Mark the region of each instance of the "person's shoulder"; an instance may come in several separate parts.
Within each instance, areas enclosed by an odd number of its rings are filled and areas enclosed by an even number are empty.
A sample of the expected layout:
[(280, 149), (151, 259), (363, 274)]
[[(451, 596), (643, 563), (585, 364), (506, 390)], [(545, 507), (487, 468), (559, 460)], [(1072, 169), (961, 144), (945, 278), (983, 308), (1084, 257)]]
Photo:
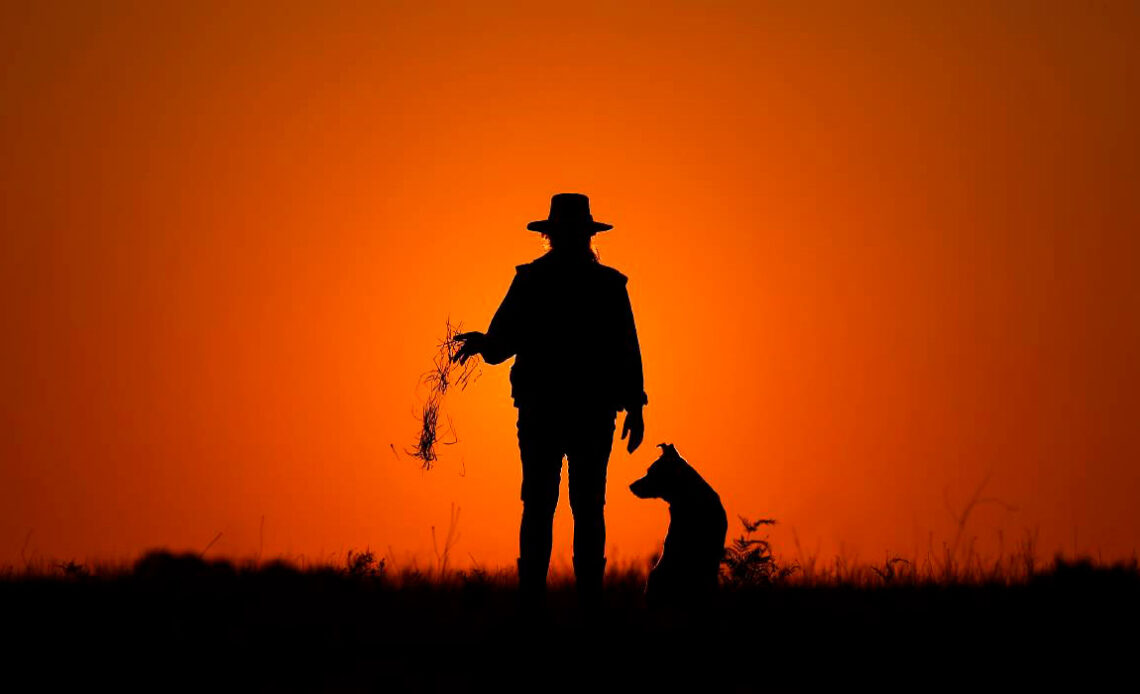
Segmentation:
[(541, 262), (542, 258), (540, 258), (533, 261), (520, 264), (515, 266), (516, 277), (525, 278), (537, 272), (542, 272)]
[(548, 253), (528, 263), (524, 263), (516, 266), (516, 275), (523, 278), (549, 276), (561, 276), (568, 272), (577, 273), (584, 273), (590, 280), (608, 285), (624, 287), (628, 279), (625, 275), (616, 269), (597, 262), (590, 262), (579, 264), (569, 264)]
[(554, 278), (562, 275), (566, 270), (566, 264), (549, 252), (529, 262), (521, 264), (516, 266), (516, 276), (521, 279), (526, 280), (533, 278), (538, 281), (544, 278)]
[(552, 266), (554, 260), (549, 252), (529, 262), (516, 265), (516, 272), (519, 274), (530, 274), (547, 270)]
[(628, 281), (628, 277), (616, 269), (612, 267), (604, 265), (599, 262), (596, 266), (598, 274), (607, 280), (617, 285), (624, 286)]

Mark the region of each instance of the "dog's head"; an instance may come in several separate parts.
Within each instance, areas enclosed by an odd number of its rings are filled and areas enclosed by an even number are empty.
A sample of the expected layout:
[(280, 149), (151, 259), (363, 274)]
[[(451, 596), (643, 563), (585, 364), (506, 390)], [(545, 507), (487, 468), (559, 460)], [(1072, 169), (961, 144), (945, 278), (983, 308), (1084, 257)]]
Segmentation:
[(657, 445), (663, 450), (660, 456), (649, 468), (646, 475), (630, 485), (630, 489), (637, 497), (645, 499), (658, 498), (670, 501), (685, 487), (692, 475), (692, 468), (677, 452), (672, 444), (662, 443)]

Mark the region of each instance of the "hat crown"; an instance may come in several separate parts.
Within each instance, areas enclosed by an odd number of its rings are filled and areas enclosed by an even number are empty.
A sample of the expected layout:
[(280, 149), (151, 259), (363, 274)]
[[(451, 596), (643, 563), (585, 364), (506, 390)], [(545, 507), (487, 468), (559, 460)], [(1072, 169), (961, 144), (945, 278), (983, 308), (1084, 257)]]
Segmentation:
[(553, 222), (567, 221), (576, 222), (593, 220), (590, 210), (588, 196), (578, 193), (562, 193), (552, 196), (550, 205), (549, 220)]

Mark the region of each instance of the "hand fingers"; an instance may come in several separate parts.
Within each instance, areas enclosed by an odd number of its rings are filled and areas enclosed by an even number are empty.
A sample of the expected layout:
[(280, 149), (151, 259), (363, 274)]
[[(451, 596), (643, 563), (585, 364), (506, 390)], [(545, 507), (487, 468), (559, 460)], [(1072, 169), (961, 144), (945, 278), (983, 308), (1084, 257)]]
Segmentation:
[(644, 425), (639, 421), (631, 425), (627, 424), (626, 428), (630, 430), (631, 433), (627, 449), (631, 454), (639, 447), (643, 440), (644, 436)]

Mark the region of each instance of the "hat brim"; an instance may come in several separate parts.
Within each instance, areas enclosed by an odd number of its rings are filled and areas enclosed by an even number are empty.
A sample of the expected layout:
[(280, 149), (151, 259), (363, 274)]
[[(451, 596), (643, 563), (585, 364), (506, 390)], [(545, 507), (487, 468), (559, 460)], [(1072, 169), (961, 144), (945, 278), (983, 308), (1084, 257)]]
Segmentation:
[(539, 220), (528, 223), (527, 229), (533, 231), (546, 233), (552, 231), (562, 230), (599, 232), (613, 229), (612, 225), (600, 222), (593, 221), (582, 223), (568, 223), (549, 220)]

